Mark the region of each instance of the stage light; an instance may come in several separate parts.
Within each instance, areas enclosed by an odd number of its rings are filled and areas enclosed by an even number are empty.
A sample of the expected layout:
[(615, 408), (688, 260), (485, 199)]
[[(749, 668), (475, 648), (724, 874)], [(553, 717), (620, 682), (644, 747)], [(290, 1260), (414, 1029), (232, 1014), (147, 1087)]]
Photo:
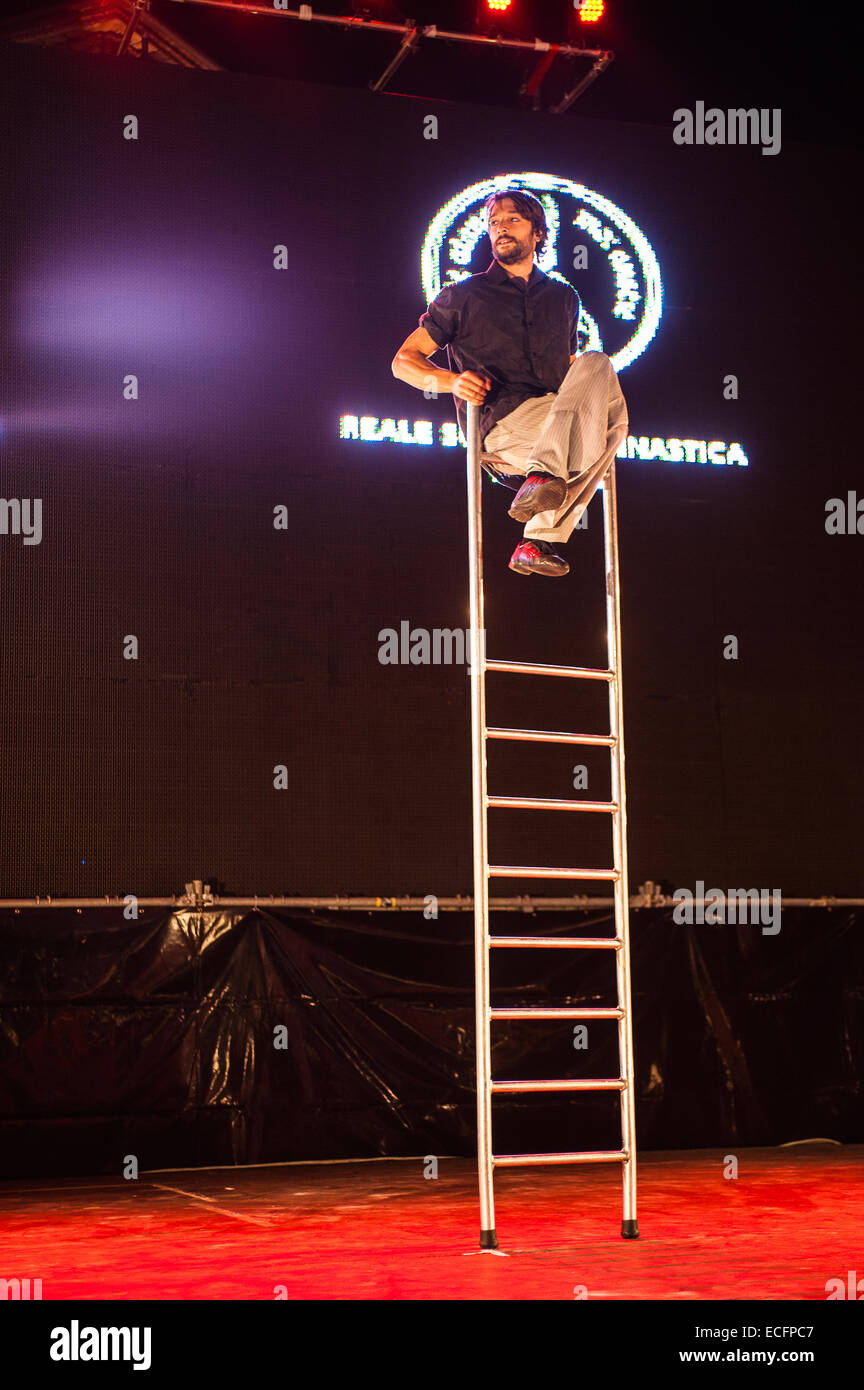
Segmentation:
[(533, 39), (535, 35), (534, 26), (536, 17), (525, 4), (514, 3), (514, 0), (474, 0), (474, 29), (486, 37), (523, 40)]
[(574, 8), (580, 21), (584, 23), (590, 23), (595, 22), (601, 18), (605, 9), (604, 0), (573, 0)]

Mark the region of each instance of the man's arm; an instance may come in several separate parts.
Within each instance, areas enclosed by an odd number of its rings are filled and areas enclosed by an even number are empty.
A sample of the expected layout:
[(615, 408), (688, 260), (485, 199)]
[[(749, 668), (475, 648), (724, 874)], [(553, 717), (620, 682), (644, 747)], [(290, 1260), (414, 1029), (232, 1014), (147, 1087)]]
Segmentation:
[(409, 335), (392, 360), (391, 367), (394, 376), (419, 389), (434, 389), (440, 392), (452, 393), (461, 399), (480, 405), (491, 386), (489, 378), (470, 371), (459, 374), (435, 366), (429, 359), (440, 347), (424, 327), (418, 327)]

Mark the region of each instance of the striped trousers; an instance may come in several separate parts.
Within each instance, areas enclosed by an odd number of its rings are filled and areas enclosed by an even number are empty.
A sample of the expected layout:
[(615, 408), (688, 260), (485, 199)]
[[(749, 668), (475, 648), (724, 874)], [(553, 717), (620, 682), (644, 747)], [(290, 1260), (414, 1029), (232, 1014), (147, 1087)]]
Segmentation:
[(603, 352), (586, 352), (574, 358), (558, 392), (528, 399), (496, 423), (483, 441), (483, 451), (495, 456), (495, 470), (503, 474), (526, 475), (537, 470), (564, 478), (567, 482), (567, 494), (560, 508), (537, 512), (525, 525), (524, 537), (562, 543), (570, 537), (613, 460), (629, 426), (626, 403), (610, 359)]

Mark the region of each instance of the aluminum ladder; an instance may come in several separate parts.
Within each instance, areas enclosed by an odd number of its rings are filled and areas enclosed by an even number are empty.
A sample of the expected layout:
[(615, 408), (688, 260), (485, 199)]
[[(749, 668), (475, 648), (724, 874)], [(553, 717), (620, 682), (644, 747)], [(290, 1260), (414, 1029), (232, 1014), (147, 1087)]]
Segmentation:
[[(467, 402), (467, 479), (470, 603), (470, 674), (472, 747), (477, 1122), (481, 1226), (480, 1246), (484, 1251), (498, 1249), (494, 1210), (493, 1172), (496, 1167), (611, 1162), (622, 1163), (623, 1197), (622, 1237), (637, 1238), (633, 1049), (632, 1043), (624, 752), (621, 706), (620, 617), (617, 519), (614, 459), (602, 483), (606, 593), (607, 669), (602, 670), (486, 659), (485, 648), (481, 488), (484, 459), (493, 464), (494, 456), (482, 455), (478, 406)], [(569, 1153), (499, 1154), (492, 1153), (492, 1096), (503, 1093), (613, 1091), (619, 1092), (622, 1142), (620, 1150)], [(493, 1080), (491, 1076), (491, 1025), (497, 1021), (527, 1019), (618, 1020), (619, 1077), (594, 1080)], [(490, 1008), (490, 949), (528, 948), (614, 950), (616, 954), (617, 1007), (595, 1008)], [(489, 878), (529, 878), (613, 882), (615, 935), (608, 938), (490, 937), (489, 930)], [(613, 831), (613, 869), (489, 865), (487, 810), (493, 807), (611, 814)], [(486, 740), (499, 739), (609, 747), (611, 755), (611, 802), (575, 801), (487, 795)], [(486, 727), (485, 678), (488, 671), (608, 682), (609, 734), (586, 734)]]

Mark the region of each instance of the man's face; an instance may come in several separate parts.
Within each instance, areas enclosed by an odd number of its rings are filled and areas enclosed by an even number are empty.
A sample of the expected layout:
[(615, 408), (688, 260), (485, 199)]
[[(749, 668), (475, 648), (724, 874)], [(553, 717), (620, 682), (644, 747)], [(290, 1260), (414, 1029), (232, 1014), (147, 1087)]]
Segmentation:
[(512, 199), (508, 197), (492, 205), (490, 213), (488, 227), (494, 258), (504, 265), (517, 263), (533, 255), (540, 233), (534, 231), (532, 222), (517, 210)]

